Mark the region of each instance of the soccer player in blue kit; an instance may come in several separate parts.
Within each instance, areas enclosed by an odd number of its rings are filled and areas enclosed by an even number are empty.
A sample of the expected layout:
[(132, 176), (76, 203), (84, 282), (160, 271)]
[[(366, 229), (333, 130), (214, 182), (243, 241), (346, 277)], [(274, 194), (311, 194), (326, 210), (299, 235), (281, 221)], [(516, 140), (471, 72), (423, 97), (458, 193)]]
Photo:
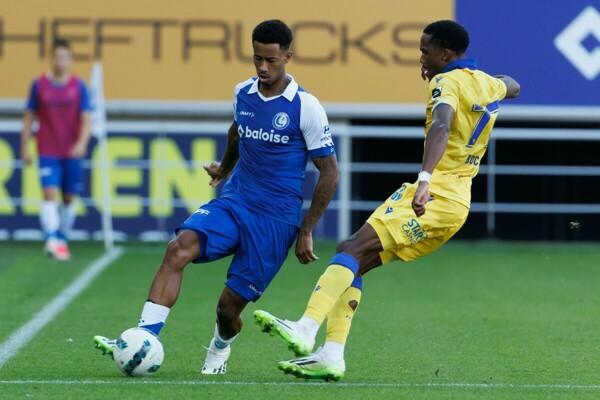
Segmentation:
[[(217, 322), (201, 374), (224, 374), (233, 342), (242, 328), (241, 312), (249, 302), (258, 300), (285, 261), (289, 249), (296, 239), (296, 257), (304, 264), (317, 260), (313, 251), (312, 231), (332, 198), (339, 178), (335, 151), (325, 112), (317, 99), (302, 89), (284, 69), (291, 57), (292, 31), (280, 20), (266, 20), (254, 28), (252, 39), (256, 76), (237, 85), (234, 90), (234, 120), (228, 131), (227, 147), (221, 162), (214, 162), (204, 168), (212, 179), (210, 183), (214, 187), (226, 180), (221, 196), (202, 206), (176, 229), (176, 238), (169, 243), (162, 262), (153, 282), (138, 324), (158, 335), (179, 293), (184, 269), (190, 263), (204, 263), (234, 254), (216, 310)], [(310, 208), (302, 219), (302, 189), (307, 161), (310, 157), (320, 173)], [(102, 351), (111, 355), (116, 341), (97, 335), (93, 340)]]

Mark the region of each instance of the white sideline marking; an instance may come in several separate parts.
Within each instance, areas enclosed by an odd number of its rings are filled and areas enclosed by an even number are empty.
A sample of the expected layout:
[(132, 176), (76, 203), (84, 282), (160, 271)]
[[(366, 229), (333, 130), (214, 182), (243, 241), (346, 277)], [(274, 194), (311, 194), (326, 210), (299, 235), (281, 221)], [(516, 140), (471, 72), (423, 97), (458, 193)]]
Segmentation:
[(54, 298), (51, 302), (47, 304), (25, 324), (15, 331), (4, 342), (0, 344), (0, 368), (22, 348), (32, 340), (38, 332), (42, 329), (67, 307), (104, 269), (118, 258), (123, 252), (122, 248), (116, 247), (107, 252), (87, 266), (81, 274), (67, 287)]
[(244, 386), (324, 386), (356, 388), (360, 387), (367, 388), (472, 388), (495, 389), (550, 389), (573, 390), (600, 390), (600, 385), (568, 384), (536, 384), (484, 383), (385, 383), (351, 382), (334, 383), (318, 382), (268, 382), (246, 381), (201, 381), (149, 380), (124, 378), (112, 380), (0, 380), (0, 384), (15, 385), (136, 385), (145, 385), (149, 384), (158, 385), (193, 386), (216, 386), (221, 385)]

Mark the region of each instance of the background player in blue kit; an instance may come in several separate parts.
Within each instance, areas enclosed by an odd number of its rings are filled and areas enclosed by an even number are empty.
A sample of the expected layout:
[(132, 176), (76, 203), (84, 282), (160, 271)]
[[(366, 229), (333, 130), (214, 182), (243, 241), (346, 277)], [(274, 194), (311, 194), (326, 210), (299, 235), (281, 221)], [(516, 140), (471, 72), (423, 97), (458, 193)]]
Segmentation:
[[(338, 180), (337, 162), (326, 114), (317, 99), (303, 90), (284, 69), (291, 57), (292, 31), (280, 20), (267, 20), (258, 25), (252, 35), (254, 58), (257, 76), (237, 85), (234, 90), (234, 121), (229, 129), (227, 147), (221, 162), (214, 162), (205, 168), (212, 179), (211, 185), (216, 186), (227, 179), (220, 197), (202, 206), (177, 228), (177, 237), (169, 243), (162, 262), (153, 282), (138, 325), (158, 334), (178, 296), (185, 267), (191, 262), (198, 263), (211, 261), (233, 254), (225, 285), (217, 306), (217, 323), (202, 370), (203, 374), (225, 374), (231, 345), (242, 328), (241, 313), (248, 302), (259, 299), (283, 263), (296, 238), (296, 255), (303, 264), (318, 259), (313, 252), (312, 231), (334, 194)], [(306, 164), (310, 156), (320, 173), (310, 209), (302, 219), (302, 189)], [(98, 347), (111, 354), (115, 341), (96, 335), (95, 340)]]

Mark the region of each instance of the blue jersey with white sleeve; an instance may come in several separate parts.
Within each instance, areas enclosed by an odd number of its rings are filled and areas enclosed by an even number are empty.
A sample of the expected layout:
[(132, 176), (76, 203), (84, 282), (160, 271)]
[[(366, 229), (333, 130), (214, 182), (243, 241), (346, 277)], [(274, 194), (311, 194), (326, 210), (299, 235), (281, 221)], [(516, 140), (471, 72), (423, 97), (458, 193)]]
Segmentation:
[(315, 158), (334, 155), (335, 151), (325, 111), (317, 99), (302, 89), (292, 77), (288, 75), (289, 84), (281, 95), (266, 98), (258, 91), (258, 79), (254, 77), (237, 85), (234, 91), (234, 118), (240, 138), (239, 143), (239, 160), (223, 190), (222, 197), (231, 198), (241, 202), (251, 211), (265, 215), (279, 221), (298, 226), (302, 216), (302, 189), (308, 157)]

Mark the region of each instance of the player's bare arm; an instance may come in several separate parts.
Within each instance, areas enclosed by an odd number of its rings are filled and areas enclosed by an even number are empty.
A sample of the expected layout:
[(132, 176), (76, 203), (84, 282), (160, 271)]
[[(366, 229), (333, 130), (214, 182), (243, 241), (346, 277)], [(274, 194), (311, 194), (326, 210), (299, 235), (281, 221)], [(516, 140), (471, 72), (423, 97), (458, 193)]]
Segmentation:
[(222, 181), (228, 177), (237, 163), (239, 156), (239, 135), (237, 132), (237, 124), (233, 122), (228, 131), (228, 139), (225, 153), (221, 162), (212, 162), (211, 164), (204, 166), (204, 168), (211, 178), (210, 185), (214, 187), (218, 186)]
[[(452, 107), (446, 104), (440, 104), (433, 110), (432, 121), (426, 138), (423, 161), (422, 171), (432, 174), (436, 166), (443, 155), (447, 146), (449, 133), (454, 114)], [(412, 202), (413, 209), (418, 218), (425, 213), (425, 207), (429, 199), (429, 182), (420, 180)]]
[(296, 244), (296, 255), (299, 261), (304, 264), (317, 260), (318, 258), (313, 251), (313, 247), (312, 232), (316, 224), (326, 209), (336, 190), (339, 179), (339, 175), (336, 156), (332, 155), (327, 157), (312, 159), (320, 174), (312, 199), (311, 205), (303, 220), (298, 236)]
[(23, 119), (23, 124), (21, 134), (21, 139), (20, 158), (26, 165), (30, 165), (32, 161), (31, 157), (29, 153), (28, 146), (29, 141), (32, 135), (32, 124), (35, 119), (35, 113), (31, 111), (25, 111)]
[(91, 112), (85, 112), (81, 114), (81, 122), (80, 133), (79, 138), (71, 150), (71, 156), (77, 158), (81, 158), (85, 156), (89, 142), (91, 134)]
[(496, 75), (495, 77), (503, 81), (507, 89), (506, 95), (505, 99), (517, 98), (520, 94), (520, 84), (513, 78), (509, 76), (505, 75)]

